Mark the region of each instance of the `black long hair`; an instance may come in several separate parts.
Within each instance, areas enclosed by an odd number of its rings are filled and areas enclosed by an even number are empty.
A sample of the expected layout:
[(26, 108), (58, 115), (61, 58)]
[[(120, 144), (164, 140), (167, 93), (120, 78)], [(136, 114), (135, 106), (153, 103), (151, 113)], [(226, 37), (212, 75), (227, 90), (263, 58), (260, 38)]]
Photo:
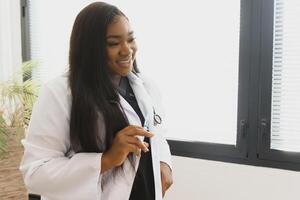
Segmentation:
[[(102, 153), (110, 147), (117, 132), (129, 125), (128, 120), (123, 111), (120, 105), (120, 99), (115, 87), (114, 87), (109, 74), (107, 64), (106, 41), (106, 34), (108, 25), (112, 23), (118, 15), (126, 17), (117, 7), (103, 2), (95, 2), (84, 8), (77, 16), (74, 23), (70, 41), (69, 62), (70, 69), (69, 74), (69, 85), (71, 90), (72, 98), (70, 125), (70, 135), (71, 147), (76, 153), (81, 152), (97, 152)], [(105, 138), (101, 137), (99, 131), (102, 127), (98, 127), (98, 120), (103, 120), (105, 127)], [(138, 72), (136, 62), (134, 62), (133, 72)]]

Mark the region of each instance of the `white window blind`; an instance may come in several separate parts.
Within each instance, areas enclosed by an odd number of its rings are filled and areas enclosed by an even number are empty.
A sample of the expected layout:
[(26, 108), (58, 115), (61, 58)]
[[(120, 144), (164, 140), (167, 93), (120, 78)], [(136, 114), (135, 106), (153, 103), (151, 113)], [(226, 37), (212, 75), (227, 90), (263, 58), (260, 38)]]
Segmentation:
[[(137, 39), (139, 49), (137, 59), (140, 70), (156, 81), (162, 93), (167, 116), (165, 120), (168, 124), (168, 138), (230, 144), (236, 144), (238, 81), (239, 31), (240, 15), (240, 0), (225, 1), (189, 0), (185, 1), (159, 0), (146, 1), (134, 0), (129, 1), (115, 0), (108, 1), (118, 6), (129, 18)], [(70, 33), (75, 17), (81, 9), (91, 1), (54, 0), (50, 1), (30, 0), (30, 19), (32, 58), (41, 61), (40, 75), (45, 81), (64, 71), (67, 66), (68, 49)]]
[(20, 8), (20, 2), (16, 0), (0, 0), (0, 81), (5, 81), (12, 78), (13, 74), (20, 70), (22, 61), (21, 48), (21, 41)]
[(272, 95), (272, 107), (271, 130), (271, 148), (273, 149), (300, 152), (300, 1), (290, 0), (275, 0), (274, 21), (273, 62), (273, 72)]
[(30, 37), (31, 59), (36, 61), (39, 63), (38, 68), (34, 73), (34, 77), (39, 78), (43, 83), (57, 76), (65, 71), (68, 67), (68, 56), (69, 40), (72, 27), (76, 15), (80, 10), (83, 7), (88, 3), (93, 1), (74, 1), (66, 0), (62, 1), (58, 0), (47, 1), (33, 0), (29, 0), (29, 23)]

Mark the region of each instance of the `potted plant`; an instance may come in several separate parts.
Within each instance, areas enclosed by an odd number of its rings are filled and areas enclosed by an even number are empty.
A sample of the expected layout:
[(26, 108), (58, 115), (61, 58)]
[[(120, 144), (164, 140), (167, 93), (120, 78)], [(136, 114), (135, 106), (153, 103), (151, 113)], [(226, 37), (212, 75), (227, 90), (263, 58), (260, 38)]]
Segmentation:
[(40, 86), (39, 82), (31, 76), (33, 71), (37, 66), (36, 62), (29, 61), (23, 63), (20, 71), (14, 74), (10, 80), (6, 81), (0, 82), (0, 192), (0, 199), (27, 199), (27, 191), (23, 182), (22, 176), (19, 170), (19, 166), (23, 155), (23, 148), (19, 140), (24, 137), (24, 131), (28, 125), (32, 110), (33, 105), (37, 97)]
[(23, 133), (29, 122), (32, 110), (33, 105), (37, 97), (40, 84), (37, 80), (31, 77), (33, 70), (37, 67), (37, 63), (32, 61), (28, 61), (23, 63), (20, 72), (15, 73), (11, 79), (7, 81), (0, 82), (0, 153), (6, 152), (8, 148), (7, 142), (7, 138), (13, 136), (18, 136), (17, 139), (22, 137), (21, 133)]

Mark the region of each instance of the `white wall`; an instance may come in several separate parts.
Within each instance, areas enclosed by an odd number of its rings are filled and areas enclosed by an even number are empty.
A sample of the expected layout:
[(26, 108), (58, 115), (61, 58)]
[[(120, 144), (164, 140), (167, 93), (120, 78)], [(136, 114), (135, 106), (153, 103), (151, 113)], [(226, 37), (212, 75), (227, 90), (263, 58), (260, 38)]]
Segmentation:
[(165, 199), (168, 200), (296, 200), (300, 199), (300, 172), (261, 167), (250, 166), (197, 159), (173, 156), (174, 174), (174, 183), (171, 189), (167, 193)]

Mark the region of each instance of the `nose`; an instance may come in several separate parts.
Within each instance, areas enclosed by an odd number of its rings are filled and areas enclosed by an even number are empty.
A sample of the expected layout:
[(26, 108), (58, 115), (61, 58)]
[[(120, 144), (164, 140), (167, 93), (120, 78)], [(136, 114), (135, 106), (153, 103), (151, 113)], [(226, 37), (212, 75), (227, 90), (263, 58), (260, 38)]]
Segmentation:
[(128, 55), (132, 54), (133, 51), (130, 45), (130, 43), (129, 45), (126, 41), (121, 47), (120, 52), (119, 52), (121, 56), (130, 56)]

